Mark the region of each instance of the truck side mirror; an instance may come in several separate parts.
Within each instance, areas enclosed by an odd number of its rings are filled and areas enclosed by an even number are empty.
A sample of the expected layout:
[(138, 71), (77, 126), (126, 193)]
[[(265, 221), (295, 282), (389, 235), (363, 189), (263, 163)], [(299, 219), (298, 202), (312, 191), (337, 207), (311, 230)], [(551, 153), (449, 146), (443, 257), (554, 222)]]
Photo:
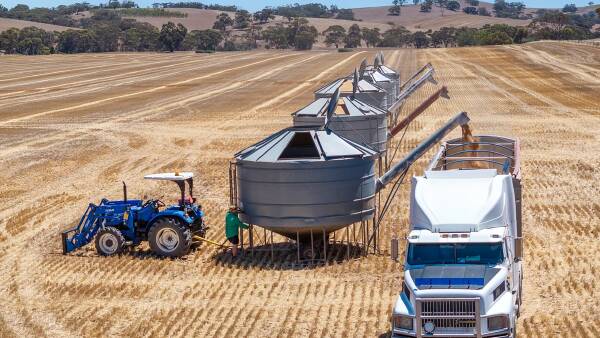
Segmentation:
[(515, 262), (518, 262), (522, 260), (523, 252), (523, 239), (522, 237), (518, 237), (514, 239), (515, 255)]

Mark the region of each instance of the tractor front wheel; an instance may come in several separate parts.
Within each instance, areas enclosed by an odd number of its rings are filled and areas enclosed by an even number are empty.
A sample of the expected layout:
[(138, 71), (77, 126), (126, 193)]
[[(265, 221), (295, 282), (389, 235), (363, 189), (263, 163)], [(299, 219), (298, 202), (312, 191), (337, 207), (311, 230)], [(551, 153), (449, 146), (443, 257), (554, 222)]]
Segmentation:
[(97, 251), (99, 255), (106, 256), (111, 256), (116, 255), (122, 253), (124, 248), (125, 240), (120, 230), (113, 227), (107, 227), (98, 231), (96, 235), (95, 242), (95, 246)]
[(168, 218), (161, 218), (154, 223), (150, 229), (148, 235), (148, 239), (151, 250), (159, 256), (170, 257), (180, 257), (186, 255), (189, 251), (192, 241), (192, 235), (190, 229), (181, 223), (178, 219)]

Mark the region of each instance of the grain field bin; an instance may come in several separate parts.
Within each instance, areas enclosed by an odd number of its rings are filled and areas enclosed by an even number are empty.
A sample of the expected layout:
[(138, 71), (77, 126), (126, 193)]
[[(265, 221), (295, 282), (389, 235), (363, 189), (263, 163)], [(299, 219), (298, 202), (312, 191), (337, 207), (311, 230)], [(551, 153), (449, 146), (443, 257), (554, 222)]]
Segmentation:
[(381, 109), (387, 110), (389, 104), (387, 99), (388, 93), (382, 88), (363, 79), (359, 80), (356, 89), (356, 93), (354, 94), (353, 76), (350, 76), (346, 78), (341, 78), (334, 81), (319, 89), (315, 93), (315, 99), (324, 98), (331, 98), (339, 88), (340, 92), (340, 96), (345, 97), (353, 95), (358, 99), (363, 102)]
[(360, 67), (360, 76), (368, 82), (373, 84), (385, 90), (387, 94), (387, 105), (384, 109), (389, 109), (393, 105), (400, 93), (400, 74), (393, 70), (387, 67), (383, 63), (383, 54), (379, 54), (375, 59), (374, 64), (368, 67), (366, 59), (364, 59)]
[[(337, 101), (334, 113), (329, 124), (329, 128), (337, 133), (337, 134), (362, 145), (368, 146), (380, 153), (386, 152), (387, 146), (387, 111), (378, 108), (363, 102), (355, 97), (349, 96), (342, 97)], [(328, 108), (332, 98), (320, 98), (303, 108), (293, 114), (293, 122), (295, 127), (316, 126), (324, 126)]]
[(232, 165), (235, 169), (232, 180), (234, 193), (233, 200), (241, 210), (240, 217), (244, 222), (259, 226), (292, 239), (309, 236), (311, 232), (327, 234), (354, 223), (373, 218), (375, 207), (375, 167), (377, 152), (350, 140), (332, 131), (311, 127), (292, 127), (283, 130), (236, 154)]

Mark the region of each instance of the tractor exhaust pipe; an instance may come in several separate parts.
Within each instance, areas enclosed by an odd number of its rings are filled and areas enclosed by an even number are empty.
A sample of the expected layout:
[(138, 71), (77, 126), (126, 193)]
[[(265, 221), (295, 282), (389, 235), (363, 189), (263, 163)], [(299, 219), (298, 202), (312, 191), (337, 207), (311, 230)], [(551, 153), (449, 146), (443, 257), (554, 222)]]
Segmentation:
[(127, 187), (125, 182), (123, 181), (122, 180), (123, 188), (123, 198), (124, 202), (127, 202)]
[(441, 97), (449, 98), (448, 94), (448, 90), (446, 86), (444, 86), (425, 101), (420, 105), (410, 114), (398, 123), (389, 133), (389, 138), (393, 137), (396, 135), (426, 110)]
[(418, 159), (432, 147), (439, 142), (449, 133), (458, 126), (464, 126), (468, 124), (470, 120), (466, 112), (463, 112), (458, 114), (449, 121), (434, 133), (422, 142), (408, 154), (400, 162), (393, 166), (382, 176), (376, 181), (376, 191), (380, 191), (382, 189), (395, 178), (406, 170)]

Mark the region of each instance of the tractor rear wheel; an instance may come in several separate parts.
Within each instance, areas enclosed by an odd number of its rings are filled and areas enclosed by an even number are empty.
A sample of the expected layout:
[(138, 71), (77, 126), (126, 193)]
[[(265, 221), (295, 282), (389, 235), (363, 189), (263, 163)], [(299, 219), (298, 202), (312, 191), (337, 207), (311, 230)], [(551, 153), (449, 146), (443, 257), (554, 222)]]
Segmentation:
[(172, 218), (161, 218), (155, 222), (150, 229), (148, 235), (148, 239), (151, 250), (159, 256), (168, 257), (180, 257), (185, 255), (188, 253), (192, 243), (192, 237), (191, 230), (186, 226), (182, 224), (180, 220)]
[(125, 240), (120, 230), (113, 227), (106, 227), (100, 230), (99, 230), (95, 237), (95, 246), (97, 251), (99, 255), (106, 256), (110, 256), (117, 255), (123, 252)]

